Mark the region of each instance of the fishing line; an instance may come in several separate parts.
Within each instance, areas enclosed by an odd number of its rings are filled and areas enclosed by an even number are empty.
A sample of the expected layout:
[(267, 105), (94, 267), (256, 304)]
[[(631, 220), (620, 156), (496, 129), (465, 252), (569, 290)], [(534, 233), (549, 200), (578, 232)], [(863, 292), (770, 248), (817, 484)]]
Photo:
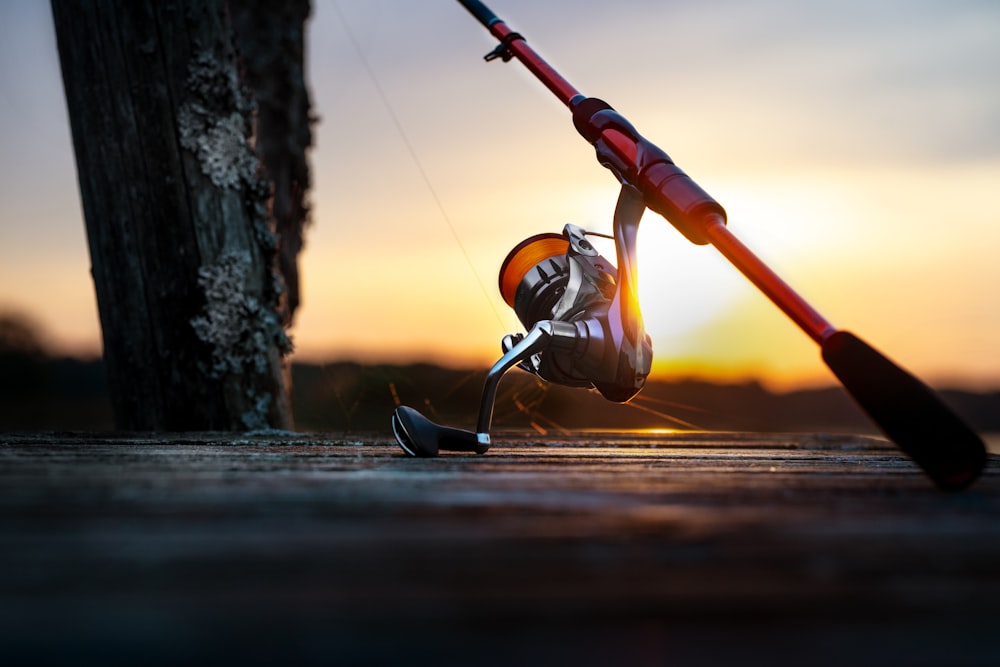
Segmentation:
[(700, 431), (706, 431), (707, 429), (659, 410), (657, 410), (641, 404), (641, 401), (637, 400), (622, 404), (628, 408), (641, 411), (655, 416), (666, 421), (682, 426), (689, 429)]
[(438, 193), (421, 161), (387, 95), (341, 9), (339, 2), (333, 2), (333, 6), (343, 26), (345, 31), (378, 95), (381, 102), (397, 131), (401, 140), (417, 169), (461, 253), (499, 324), (502, 332), (506, 333), (507, 325), (497, 308), (477, 270), (470, 255), (460, 237), (455, 226), (447, 212)]

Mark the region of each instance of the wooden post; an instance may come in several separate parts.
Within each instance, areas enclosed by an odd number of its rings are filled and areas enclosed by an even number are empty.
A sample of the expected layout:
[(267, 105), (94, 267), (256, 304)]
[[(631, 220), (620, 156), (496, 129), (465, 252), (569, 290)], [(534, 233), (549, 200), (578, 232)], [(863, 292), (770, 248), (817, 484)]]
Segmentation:
[(98, 3), (51, 0), (104, 341), (110, 391), (118, 428), (130, 430), (174, 430), (290, 428), (292, 421), (282, 357), (291, 349), (278, 309), (284, 286), (275, 264), (277, 241), (270, 215), (271, 185), (263, 177), (252, 144), (254, 100), (240, 78), (231, 24), (224, 0), (114, 0)]

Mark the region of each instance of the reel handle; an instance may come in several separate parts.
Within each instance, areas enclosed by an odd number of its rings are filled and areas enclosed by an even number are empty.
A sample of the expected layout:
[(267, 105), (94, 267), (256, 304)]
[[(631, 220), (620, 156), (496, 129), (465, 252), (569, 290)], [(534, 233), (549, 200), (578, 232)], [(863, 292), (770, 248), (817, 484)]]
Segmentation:
[(564, 336), (575, 334), (575, 327), (562, 323), (543, 321), (535, 325), (529, 333), (520, 340), (496, 362), (487, 375), (482, 396), (476, 432), (439, 425), (429, 420), (414, 409), (407, 406), (400, 406), (394, 411), (391, 421), (392, 429), (397, 442), (408, 455), (416, 457), (436, 457), (440, 450), (472, 452), (482, 454), (489, 450), (490, 442), (489, 433), (499, 380), (508, 370), (546, 347), (557, 328)]

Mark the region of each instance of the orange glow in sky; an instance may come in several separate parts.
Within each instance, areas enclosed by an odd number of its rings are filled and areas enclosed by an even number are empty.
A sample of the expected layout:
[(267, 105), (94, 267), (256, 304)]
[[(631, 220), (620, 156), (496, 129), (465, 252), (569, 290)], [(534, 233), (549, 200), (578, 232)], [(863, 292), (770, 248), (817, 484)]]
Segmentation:
[[(608, 100), (728, 209), (730, 229), (835, 325), (855, 332), (930, 382), (1000, 388), (1000, 211), (995, 200), (1000, 168), (1000, 5), (960, 0), (947, 3), (878, 2), (802, 3), (780, 0), (758, 3), (589, 3), (494, 0), (488, 4), (581, 91)], [(488, 366), (499, 356), (499, 340), (520, 326), (497, 290), (497, 271), (510, 249), (530, 235), (560, 231), (567, 221), (608, 234), (619, 186), (576, 133), (565, 108), (517, 63), (482, 62), (494, 41), (458, 4), (368, 0), (316, 1), (309, 36), (308, 71), (318, 123), (313, 157), (313, 221), (302, 257), (303, 303), (292, 332), (300, 359), (357, 358), (368, 361), (432, 361), (458, 366)], [(0, 309), (27, 312), (42, 325), (52, 346), (73, 352), (100, 352), (100, 335), (48, 5), (21, 0), (0, 7), (0, 132), (4, 148), (0, 161)], [(711, 247), (693, 246), (656, 214), (645, 214), (639, 238), (640, 302), (654, 346), (654, 373), (663, 376), (699, 374), (721, 379), (762, 378), (773, 386), (833, 383), (814, 344)]]

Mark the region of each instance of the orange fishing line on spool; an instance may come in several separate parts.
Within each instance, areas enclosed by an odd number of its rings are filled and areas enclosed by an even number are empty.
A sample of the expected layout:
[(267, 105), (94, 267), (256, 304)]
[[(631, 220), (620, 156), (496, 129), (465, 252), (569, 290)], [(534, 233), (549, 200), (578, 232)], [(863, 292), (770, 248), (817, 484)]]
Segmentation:
[(513, 248), (503, 262), (499, 274), (499, 284), (501, 295), (506, 303), (513, 309), (518, 286), (527, 273), (539, 263), (552, 257), (566, 254), (569, 247), (569, 242), (564, 236), (553, 233), (544, 233), (529, 237)]

